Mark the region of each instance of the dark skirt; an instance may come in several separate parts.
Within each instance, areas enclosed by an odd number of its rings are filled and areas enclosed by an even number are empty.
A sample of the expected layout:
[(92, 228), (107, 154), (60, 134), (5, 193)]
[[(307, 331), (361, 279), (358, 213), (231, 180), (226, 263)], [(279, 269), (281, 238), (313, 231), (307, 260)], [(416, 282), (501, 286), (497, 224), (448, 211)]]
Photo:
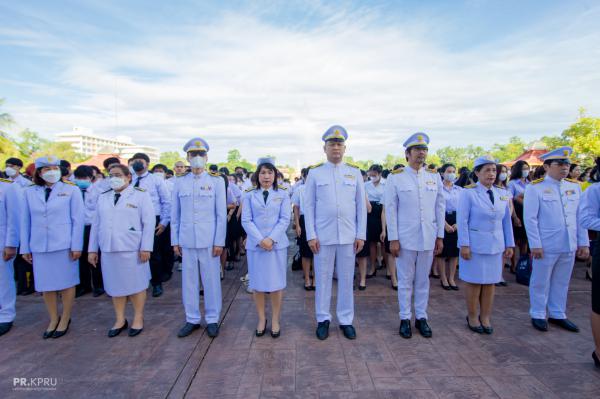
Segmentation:
[(593, 241), (591, 246), (593, 250), (591, 251), (592, 255), (592, 311), (600, 316), (600, 241), (596, 240)]
[(360, 252), (356, 254), (356, 257), (359, 258), (369, 257), (370, 255), (370, 247), (368, 242), (365, 242), (363, 248)]
[[(458, 237), (457, 232), (449, 233), (444, 230), (443, 248), (442, 252), (436, 257), (445, 258), (459, 257), (459, 250), (457, 246)], [(445, 213), (445, 220), (450, 226), (456, 224), (456, 212)]]
[(300, 254), (302, 258), (308, 258), (312, 259), (314, 255), (309, 246), (307, 240), (304, 215), (300, 215), (299, 221), (300, 220), (301, 235), (299, 239), (299, 244)]
[(383, 207), (382, 205), (376, 202), (370, 202), (372, 207), (372, 211), (367, 214), (367, 232), (366, 236), (367, 238), (367, 242), (380, 242), (380, 236), (382, 232), (382, 223), (381, 219)]
[(522, 227), (517, 227), (513, 222), (513, 230), (514, 240), (525, 243), (527, 240), (526, 232), (525, 230), (523, 216), (523, 206), (516, 201), (513, 200), (514, 207), (516, 215), (522, 223)]

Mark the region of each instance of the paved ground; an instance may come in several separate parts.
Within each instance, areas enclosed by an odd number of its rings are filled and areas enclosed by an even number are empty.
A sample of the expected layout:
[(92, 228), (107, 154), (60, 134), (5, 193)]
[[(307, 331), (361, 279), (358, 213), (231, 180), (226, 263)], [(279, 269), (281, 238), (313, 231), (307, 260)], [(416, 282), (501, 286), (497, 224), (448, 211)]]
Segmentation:
[[(284, 306), (281, 337), (275, 341), (269, 335), (259, 338), (254, 337), (256, 318), (252, 300), (239, 284), (239, 277), (246, 268), (242, 261), (224, 282), (224, 311), (220, 337), (211, 341), (202, 329), (185, 339), (177, 339), (176, 334), (184, 319), (180, 296), (180, 272), (165, 287), (166, 295), (148, 300), (144, 332), (134, 339), (125, 335), (109, 340), (105, 334), (114, 321), (110, 298), (85, 296), (77, 300), (70, 332), (59, 340), (42, 340), (41, 335), (48, 322), (41, 296), (18, 297), (17, 321), (10, 333), (0, 338), (0, 390), (2, 397), (115, 398), (386, 398), (456, 397), (549, 398), (559, 397), (600, 398), (600, 372), (594, 369), (591, 357), (592, 341), (588, 318), (590, 310), (590, 283), (584, 279), (584, 268), (579, 264), (574, 272), (569, 299), (569, 315), (581, 328), (581, 333), (575, 334), (553, 328), (546, 334), (531, 329), (527, 312), (528, 300), (526, 287), (515, 284), (497, 290), (494, 319), (495, 333), (491, 336), (474, 335), (465, 325), (465, 306), (462, 292), (443, 292), (437, 280), (431, 279), (430, 323), (435, 337), (427, 340), (417, 335), (406, 341), (397, 334), (398, 322), (396, 295), (383, 275), (370, 280), (367, 291), (355, 293), (357, 340), (348, 342), (333, 323), (330, 338), (322, 343), (314, 335), (314, 293), (303, 291), (301, 272), (289, 272)], [(56, 377), (56, 391), (18, 391), (14, 389), (13, 378)]]

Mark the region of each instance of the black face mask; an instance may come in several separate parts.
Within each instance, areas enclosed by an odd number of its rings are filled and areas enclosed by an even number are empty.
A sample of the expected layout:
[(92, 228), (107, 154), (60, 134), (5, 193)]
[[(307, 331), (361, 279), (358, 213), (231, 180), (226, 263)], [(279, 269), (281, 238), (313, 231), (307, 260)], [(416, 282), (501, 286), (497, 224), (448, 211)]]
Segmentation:
[(143, 162), (139, 161), (135, 161), (134, 163), (133, 161), (132, 167), (135, 172), (140, 172), (144, 170), (144, 166)]
[(243, 178), (243, 172), (238, 172), (240, 173), (236, 173), (237, 176), (241, 178)]

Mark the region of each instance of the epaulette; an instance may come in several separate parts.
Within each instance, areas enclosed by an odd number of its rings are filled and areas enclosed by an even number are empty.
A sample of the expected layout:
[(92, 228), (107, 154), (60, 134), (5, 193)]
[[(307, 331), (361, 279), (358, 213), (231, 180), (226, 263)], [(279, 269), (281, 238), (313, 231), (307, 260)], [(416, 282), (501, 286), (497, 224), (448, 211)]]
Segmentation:
[(221, 177), (221, 175), (217, 172), (209, 171), (208, 174), (214, 177)]
[(64, 184), (67, 184), (73, 186), (78, 186), (74, 183), (69, 181), (63, 181)]
[(359, 169), (360, 169), (360, 167), (354, 164), (350, 163), (346, 163), (346, 165), (347, 165), (354, 168)]
[(322, 162), (318, 163), (314, 165), (312, 165), (308, 167), (309, 169), (313, 169), (323, 165), (324, 163), (325, 162)]
[(282, 186), (278, 185), (278, 189), (281, 189), (286, 190), (288, 189), (284, 186)]
[(7, 183), (13, 183), (13, 181), (9, 179), (1, 178), (0, 177), (0, 182)]
[(249, 192), (253, 191), (257, 188), (255, 187), (251, 187), (245, 190), (246, 193)]
[(390, 173), (393, 174), (398, 174), (404, 172), (404, 168), (399, 168), (394, 170)]
[(142, 188), (138, 187), (134, 187), (134, 189), (139, 190), (137, 191), (145, 192), (146, 190)]
[(498, 185), (494, 184), (494, 187), (501, 189), (507, 189), (501, 185)]
[(544, 181), (544, 178), (540, 178), (540, 179), (535, 180), (530, 183), (532, 184), (536, 184), (540, 183)]
[(580, 181), (568, 178), (563, 179), (565, 180), (573, 183), (581, 184), (581, 182)]
[(476, 186), (476, 184), (471, 184), (463, 187), (466, 189), (475, 188)]

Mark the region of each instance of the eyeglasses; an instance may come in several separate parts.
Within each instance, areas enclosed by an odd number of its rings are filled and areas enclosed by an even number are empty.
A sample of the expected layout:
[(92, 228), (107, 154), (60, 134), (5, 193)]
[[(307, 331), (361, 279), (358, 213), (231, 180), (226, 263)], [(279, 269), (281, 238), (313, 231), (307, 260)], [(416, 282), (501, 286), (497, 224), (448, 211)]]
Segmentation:
[(206, 152), (204, 151), (189, 151), (188, 154), (193, 157), (196, 156), (200, 156), (202, 157), (206, 155)]

